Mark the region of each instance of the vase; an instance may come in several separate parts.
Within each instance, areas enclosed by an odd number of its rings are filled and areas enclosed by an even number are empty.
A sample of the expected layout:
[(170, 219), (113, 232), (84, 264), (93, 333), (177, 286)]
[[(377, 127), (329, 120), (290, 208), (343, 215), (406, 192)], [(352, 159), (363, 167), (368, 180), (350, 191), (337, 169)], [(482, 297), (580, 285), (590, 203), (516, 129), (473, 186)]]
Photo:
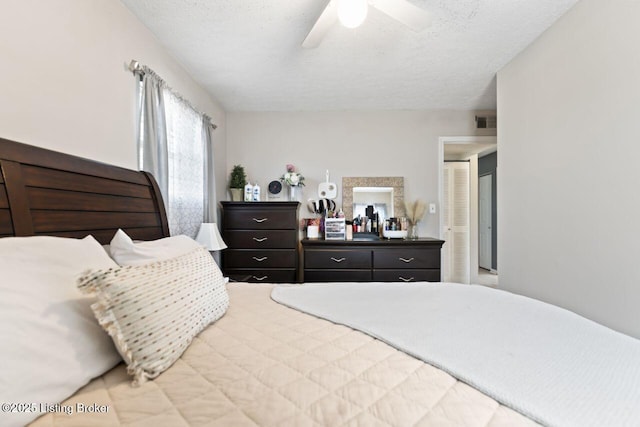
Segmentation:
[(409, 223), (409, 229), (407, 238), (413, 240), (415, 240), (419, 238), (418, 233), (418, 227), (419, 221), (414, 222), (416, 223)]
[(230, 188), (229, 190), (231, 197), (231, 201), (242, 201), (243, 199), (243, 189), (237, 188)]
[(302, 198), (302, 188), (299, 186), (289, 186), (289, 201), (295, 201), (300, 202)]

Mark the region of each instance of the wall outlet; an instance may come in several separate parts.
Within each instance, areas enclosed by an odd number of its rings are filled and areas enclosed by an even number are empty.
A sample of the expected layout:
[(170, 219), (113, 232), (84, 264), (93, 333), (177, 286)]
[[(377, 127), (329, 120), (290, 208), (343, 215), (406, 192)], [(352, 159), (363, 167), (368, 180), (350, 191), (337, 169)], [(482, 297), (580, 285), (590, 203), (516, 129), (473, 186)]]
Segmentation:
[(436, 204), (434, 203), (430, 203), (429, 206), (429, 213), (431, 214), (435, 214), (436, 212)]

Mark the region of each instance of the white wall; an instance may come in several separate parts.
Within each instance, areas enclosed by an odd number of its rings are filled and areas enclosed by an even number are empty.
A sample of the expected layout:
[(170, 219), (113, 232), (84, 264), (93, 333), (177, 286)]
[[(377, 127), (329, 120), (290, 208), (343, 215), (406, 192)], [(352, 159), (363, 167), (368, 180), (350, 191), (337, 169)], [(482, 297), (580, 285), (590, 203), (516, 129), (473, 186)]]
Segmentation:
[(126, 69), (126, 64), (133, 58), (157, 71), (175, 89), (191, 101), (196, 107), (209, 114), (219, 127), (214, 136), (217, 159), (219, 192), (223, 193), (226, 182), (226, 170), (225, 113), (164, 49), (128, 9), (117, 0), (19, 0), (3, 2), (0, 18), (0, 137), (15, 140), (130, 168), (136, 168), (135, 127), (135, 79)]
[[(458, 111), (394, 111), (390, 112), (307, 112), (285, 113), (227, 113), (228, 141), (227, 164), (229, 169), (235, 164), (243, 164), (252, 183), (257, 180), (264, 191), (269, 181), (281, 177), (287, 163), (294, 163), (306, 179), (307, 186), (304, 191), (303, 200), (317, 197), (317, 184), (325, 180), (325, 170), (330, 169), (331, 180), (341, 186), (342, 176), (403, 176), (405, 180), (405, 200), (420, 198), (428, 202), (438, 202), (438, 137), (486, 134), (487, 130), (475, 131), (474, 113)], [(438, 215), (431, 215), (427, 213), (420, 230), (420, 236), (438, 236)], [(303, 208), (301, 217), (313, 216)], [(341, 201), (342, 195), (339, 191), (337, 200)]]
[(640, 168), (636, 165), (640, 154), (640, 25), (640, 2), (628, 0), (582, 0), (553, 26), (498, 74), (498, 189), (498, 199), (500, 287), (562, 306), (615, 329), (640, 338), (640, 190)]

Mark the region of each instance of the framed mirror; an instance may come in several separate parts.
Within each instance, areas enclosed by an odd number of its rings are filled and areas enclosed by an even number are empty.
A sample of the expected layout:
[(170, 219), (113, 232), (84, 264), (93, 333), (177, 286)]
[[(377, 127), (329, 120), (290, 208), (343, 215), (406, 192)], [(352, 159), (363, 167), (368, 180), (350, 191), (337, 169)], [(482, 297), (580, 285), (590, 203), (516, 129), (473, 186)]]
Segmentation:
[(354, 215), (354, 206), (357, 212), (360, 206), (390, 204), (384, 211), (388, 211), (386, 218), (393, 216), (396, 217), (401, 217), (405, 215), (404, 204), (404, 177), (342, 177), (342, 208), (347, 219), (353, 219)]

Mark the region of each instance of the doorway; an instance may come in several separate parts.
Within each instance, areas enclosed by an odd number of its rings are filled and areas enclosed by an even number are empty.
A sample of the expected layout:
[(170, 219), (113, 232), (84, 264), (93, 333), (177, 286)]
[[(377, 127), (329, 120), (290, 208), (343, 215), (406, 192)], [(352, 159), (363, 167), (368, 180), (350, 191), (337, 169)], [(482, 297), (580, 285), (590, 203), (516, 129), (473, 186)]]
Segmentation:
[[(494, 262), (495, 246), (495, 239), (486, 236), (488, 230), (481, 230), (481, 214), (484, 221), (491, 223), (488, 233), (495, 235), (494, 219), (484, 218), (495, 215), (495, 210), (487, 212), (486, 202), (491, 207), (495, 206), (495, 174), (490, 182), (486, 177), (481, 185), (480, 181), (479, 158), (496, 151), (497, 143), (496, 137), (478, 136), (474, 137), (439, 137), (440, 152), (439, 173), (440, 183), (439, 187), (440, 215), (440, 238), (445, 240), (442, 252), (442, 281), (450, 281), (460, 283), (470, 283), (497, 286), (497, 272), (491, 267)], [(462, 164), (467, 163), (468, 172), (465, 179), (460, 178), (460, 172), (455, 185), (459, 187), (461, 180), (467, 184), (467, 190), (458, 190), (456, 204), (451, 196), (452, 173), (450, 164)], [(466, 216), (468, 220), (467, 232), (466, 236), (459, 232), (463, 229), (458, 228), (455, 234), (452, 225), (452, 209), (460, 211), (456, 215), (459, 221)], [(480, 185), (485, 191), (488, 181), (492, 191), (490, 195), (480, 195)], [(489, 265), (489, 269), (481, 268), (481, 264), (485, 266)], [(464, 197), (464, 204), (459, 200)], [(490, 255), (487, 260), (487, 249)], [(480, 211), (484, 208), (484, 214)]]

